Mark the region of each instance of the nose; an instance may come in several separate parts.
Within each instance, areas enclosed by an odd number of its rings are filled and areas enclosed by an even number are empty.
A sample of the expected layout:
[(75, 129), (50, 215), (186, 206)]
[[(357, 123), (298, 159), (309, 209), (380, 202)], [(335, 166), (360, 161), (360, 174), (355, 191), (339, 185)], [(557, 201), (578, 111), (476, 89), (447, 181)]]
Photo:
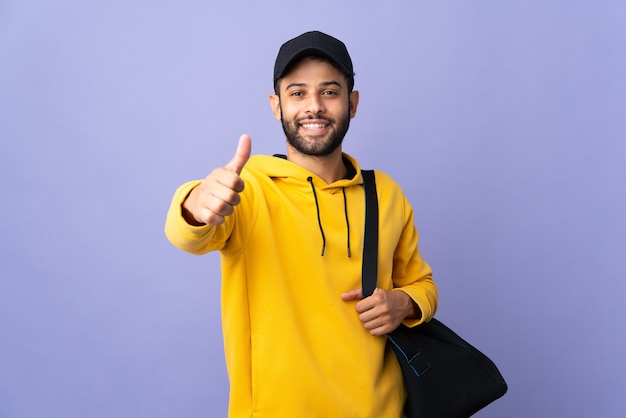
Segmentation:
[(314, 114), (320, 114), (324, 112), (324, 105), (322, 99), (319, 95), (310, 95), (309, 98), (307, 105), (307, 113)]

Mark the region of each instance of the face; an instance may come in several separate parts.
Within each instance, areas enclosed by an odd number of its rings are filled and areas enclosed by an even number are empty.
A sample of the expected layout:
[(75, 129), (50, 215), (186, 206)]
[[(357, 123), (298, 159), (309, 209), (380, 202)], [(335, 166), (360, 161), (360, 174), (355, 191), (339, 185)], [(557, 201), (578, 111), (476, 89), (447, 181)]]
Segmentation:
[(292, 70), (279, 81), (279, 95), (270, 95), (270, 101), (274, 115), (282, 124), (289, 146), (299, 153), (311, 156), (326, 156), (341, 150), (340, 146), (349, 126), (350, 118), (355, 117), (358, 100), (358, 91), (348, 92), (347, 82), (344, 74), (327, 62), (310, 58), (305, 58), (295, 65)]

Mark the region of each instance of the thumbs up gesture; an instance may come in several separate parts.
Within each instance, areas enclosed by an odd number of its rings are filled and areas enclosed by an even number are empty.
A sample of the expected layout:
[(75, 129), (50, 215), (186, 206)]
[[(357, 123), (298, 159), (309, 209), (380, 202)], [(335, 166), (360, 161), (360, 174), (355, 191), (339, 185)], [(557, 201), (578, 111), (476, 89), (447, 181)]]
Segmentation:
[(251, 155), (251, 139), (249, 135), (245, 134), (240, 137), (237, 149), (232, 159), (224, 166), (215, 169), (196, 187), (190, 193), (183, 203), (183, 215), (190, 224), (198, 226), (206, 224), (215, 225), (222, 224), (227, 216), (232, 214), (236, 205), (240, 202), (240, 194), (244, 188), (244, 181), (238, 176)]

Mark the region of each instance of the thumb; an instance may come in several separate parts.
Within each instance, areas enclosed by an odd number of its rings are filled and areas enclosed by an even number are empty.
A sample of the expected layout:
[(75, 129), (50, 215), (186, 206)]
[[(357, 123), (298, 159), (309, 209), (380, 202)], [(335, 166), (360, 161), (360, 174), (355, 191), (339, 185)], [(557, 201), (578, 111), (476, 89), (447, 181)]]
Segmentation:
[(248, 160), (250, 156), (251, 150), (251, 139), (249, 135), (244, 134), (240, 137), (237, 149), (233, 157), (230, 162), (226, 164), (225, 168), (230, 171), (240, 174), (242, 169)]
[(341, 294), (341, 296), (342, 300), (346, 301), (361, 300), (362, 298), (362, 290), (360, 289), (355, 289)]

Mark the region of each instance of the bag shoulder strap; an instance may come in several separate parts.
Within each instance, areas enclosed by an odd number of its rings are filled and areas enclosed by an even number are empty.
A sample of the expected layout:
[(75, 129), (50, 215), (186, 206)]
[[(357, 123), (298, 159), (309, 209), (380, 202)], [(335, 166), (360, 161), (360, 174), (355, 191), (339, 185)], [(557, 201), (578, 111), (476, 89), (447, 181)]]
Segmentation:
[(370, 296), (377, 287), (378, 275), (378, 225), (379, 221), (377, 192), (376, 187), (374, 170), (362, 170), (361, 172), (363, 179), (365, 198), (365, 226), (363, 250), (362, 277), (362, 290), (363, 298)]

